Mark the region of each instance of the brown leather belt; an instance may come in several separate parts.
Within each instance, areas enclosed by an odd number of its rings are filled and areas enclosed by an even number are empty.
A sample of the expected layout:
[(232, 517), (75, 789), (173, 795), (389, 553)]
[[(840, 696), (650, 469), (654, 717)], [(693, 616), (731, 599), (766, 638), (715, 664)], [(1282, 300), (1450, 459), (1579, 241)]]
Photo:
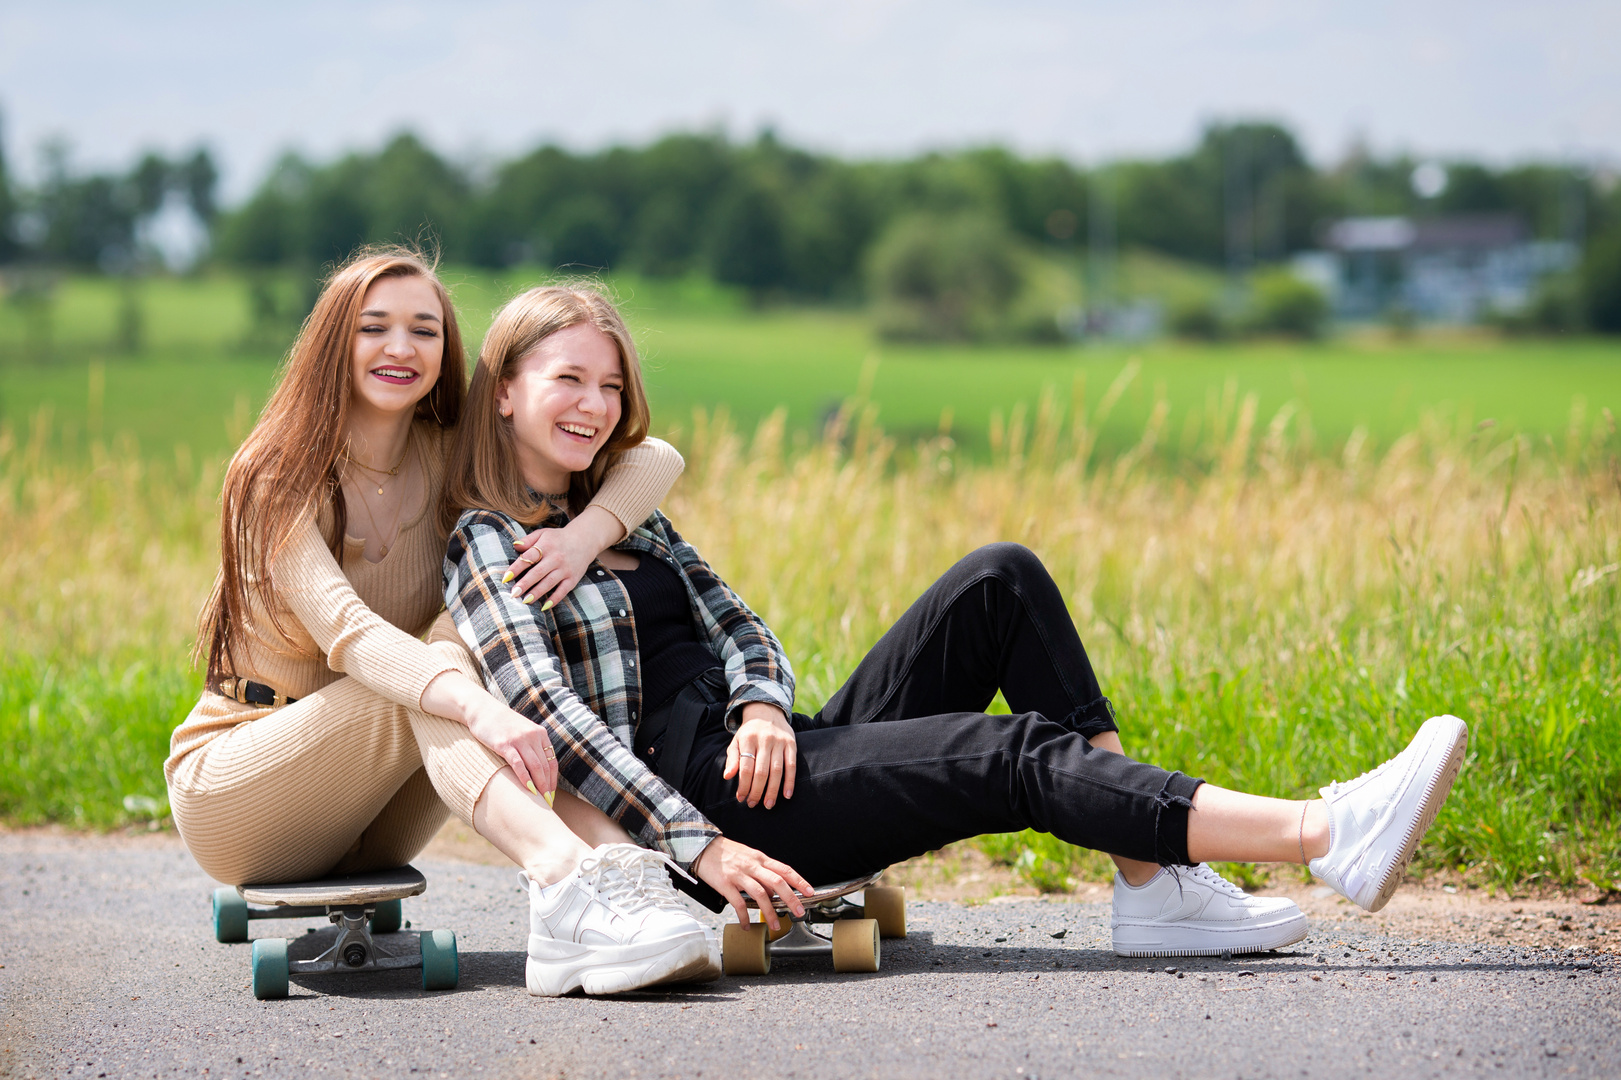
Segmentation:
[(221, 680), (216, 687), (217, 692), (242, 704), (263, 707), (279, 707), (293, 703), (300, 699), (286, 697), (268, 685), (243, 678), (227, 678)]

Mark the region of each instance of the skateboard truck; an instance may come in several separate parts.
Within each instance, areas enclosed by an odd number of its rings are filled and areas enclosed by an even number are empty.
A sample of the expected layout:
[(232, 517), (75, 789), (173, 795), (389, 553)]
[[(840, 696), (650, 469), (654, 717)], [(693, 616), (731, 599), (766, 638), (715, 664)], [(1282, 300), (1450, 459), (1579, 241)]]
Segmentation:
[(313, 959), (289, 959), (286, 938), (259, 938), (252, 943), (253, 995), (261, 1000), (287, 997), (289, 974), (313, 974), (421, 967), (424, 990), (453, 988), (460, 979), (454, 932), (446, 930), (414, 932), (420, 949), (401, 952), (382, 945), (375, 935), (394, 935), (402, 926), (401, 900), (426, 890), (426, 878), (411, 866), (389, 870), (294, 884), (237, 886), (217, 889), (213, 894), (214, 934), (220, 942), (247, 942), (249, 920), (326, 917), (338, 930), (333, 945)]

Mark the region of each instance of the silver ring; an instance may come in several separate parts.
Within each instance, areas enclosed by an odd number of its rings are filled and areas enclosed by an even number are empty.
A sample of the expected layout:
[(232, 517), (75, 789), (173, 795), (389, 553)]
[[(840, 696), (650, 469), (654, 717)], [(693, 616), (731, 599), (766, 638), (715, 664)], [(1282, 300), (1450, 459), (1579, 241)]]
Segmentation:
[(755, 759), (757, 755), (750, 753), (744, 752), (740, 752), (739, 757), (744, 758)]

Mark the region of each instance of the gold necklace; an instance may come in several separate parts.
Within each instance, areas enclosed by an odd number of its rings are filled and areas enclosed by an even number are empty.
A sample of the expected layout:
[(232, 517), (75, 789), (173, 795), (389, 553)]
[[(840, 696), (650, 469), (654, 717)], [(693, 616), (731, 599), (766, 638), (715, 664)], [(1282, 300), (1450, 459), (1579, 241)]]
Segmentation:
[[(344, 460), (377, 476), (382, 476), (392, 479), (398, 475), (410, 451), (411, 445), (408, 437), (407, 445), (400, 458), (391, 469), (384, 470), (375, 468), (350, 456), (346, 448), (343, 454)], [(384, 485), (389, 482), (385, 479), (378, 481), (377, 494), (384, 495)]]
[[(360, 501), (373, 530), (373, 536), (377, 538), (379, 545), (381, 558), (386, 558), (392, 545), (392, 541), (384, 542), (372, 511), (365, 497), (361, 494)], [(391, 534), (396, 541), (399, 518), (403, 508), (403, 503), (396, 506), (395, 514), (391, 522)]]
[[(393, 542), (398, 539), (397, 535), (399, 519), (403, 510), (403, 499), (396, 507), (389, 534), (393, 538), (385, 543), (381, 531), (378, 527), (372, 510), (364, 495), (360, 495), (360, 501), (373, 530), (373, 535), (378, 540), (381, 558), (387, 558)], [(388, 474), (391, 478), (398, 474), (405, 461), (410, 449), (408, 442), (406, 453)], [(379, 496), (383, 495), (383, 489), (380, 485), (377, 490)], [(364, 468), (370, 468), (357, 461)], [(381, 470), (370, 470), (376, 472)]]

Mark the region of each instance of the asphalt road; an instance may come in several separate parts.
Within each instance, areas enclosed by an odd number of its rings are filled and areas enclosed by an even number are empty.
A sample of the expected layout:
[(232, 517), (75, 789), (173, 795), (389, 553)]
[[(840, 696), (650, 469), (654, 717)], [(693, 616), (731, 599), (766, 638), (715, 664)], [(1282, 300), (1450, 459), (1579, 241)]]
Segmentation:
[[(414, 971), (295, 978), (289, 1001), (257, 1003), (248, 988), (248, 946), (216, 944), (209, 920), (209, 881), (171, 837), (142, 842), (0, 833), (0, 1076), (271, 1078), (325, 1074), (349, 1077), (839, 1077), (1304, 1076), (1621, 1076), (1621, 970), (1562, 950), (1397, 940), (1371, 927), (1328, 923), (1288, 953), (1224, 960), (1124, 961), (1108, 950), (1107, 905), (1023, 900), (976, 905), (914, 904), (908, 940), (884, 943), (883, 970), (871, 976), (835, 975), (826, 960), (778, 962), (768, 978), (728, 978), (707, 987), (611, 999), (534, 999), (522, 989), (526, 910), (511, 871), (487, 866), (424, 860), (430, 890), (405, 905), (414, 926), (456, 930), (463, 973), (458, 990), (425, 995)], [(309, 922), (253, 922), (253, 934), (301, 934)]]

